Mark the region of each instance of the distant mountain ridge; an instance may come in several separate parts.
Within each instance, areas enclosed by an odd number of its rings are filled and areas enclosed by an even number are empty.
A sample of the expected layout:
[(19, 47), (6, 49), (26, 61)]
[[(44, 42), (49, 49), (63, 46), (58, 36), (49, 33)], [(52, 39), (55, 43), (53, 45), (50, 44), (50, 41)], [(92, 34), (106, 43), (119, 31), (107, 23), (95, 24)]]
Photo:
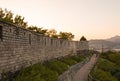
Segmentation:
[(90, 48), (92, 48), (96, 50), (101, 50), (102, 48), (110, 50), (113, 49), (120, 49), (120, 36), (117, 35), (117, 36), (112, 37), (108, 39), (103, 40), (99, 39), (101, 40), (90, 40), (89, 43)]
[(117, 36), (112, 37), (108, 39), (105, 40), (118, 43), (120, 43), (120, 36), (117, 35)]

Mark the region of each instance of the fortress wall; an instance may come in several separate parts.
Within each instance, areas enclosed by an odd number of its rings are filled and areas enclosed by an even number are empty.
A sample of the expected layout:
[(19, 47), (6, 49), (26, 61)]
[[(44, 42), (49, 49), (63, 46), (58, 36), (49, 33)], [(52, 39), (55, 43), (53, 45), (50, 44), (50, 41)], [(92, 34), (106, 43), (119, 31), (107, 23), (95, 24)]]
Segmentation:
[(43, 62), (51, 59), (63, 57), (68, 55), (72, 55), (76, 54), (76, 50), (79, 45), (78, 46), (78, 42), (74, 41), (71, 41), (59, 39), (47, 37), (29, 30), (27, 30), (23, 28), (17, 26), (10, 23), (5, 23), (7, 22), (0, 21), (0, 74), (4, 72), (12, 71), (16, 71), (23, 67), (26, 67), (39, 62)]

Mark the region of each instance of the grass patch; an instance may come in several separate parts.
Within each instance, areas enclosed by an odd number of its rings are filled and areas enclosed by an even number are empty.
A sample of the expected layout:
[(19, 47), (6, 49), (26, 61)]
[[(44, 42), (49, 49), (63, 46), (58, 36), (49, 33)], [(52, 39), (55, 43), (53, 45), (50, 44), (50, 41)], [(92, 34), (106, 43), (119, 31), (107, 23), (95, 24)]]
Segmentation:
[(77, 61), (70, 58), (65, 58), (67, 59), (62, 59), (62, 63), (63, 62), (68, 65), (70, 66), (76, 64), (77, 62)]
[(110, 74), (111, 73), (100, 69), (98, 69), (91, 75), (95, 76), (93, 77), (96, 78), (100, 80), (101, 81), (118, 81), (115, 77)]
[(50, 69), (55, 71), (59, 74), (60, 74), (68, 69), (68, 65), (61, 61), (57, 60), (57, 61), (50, 62), (44, 65), (49, 68), (50, 68)]
[(16, 78), (12, 81), (28, 81), (26, 80), (31, 81), (55, 81), (58, 79), (55, 77), (58, 77), (58, 73), (57, 72), (50, 69), (45, 66), (44, 66), (40, 64), (36, 64), (30, 67), (25, 68), (21, 70), (20, 71), (18, 75), (16, 76), (18, 77), (14, 77)]
[(71, 66), (79, 62), (80, 62), (85, 59), (85, 56), (75, 55), (77, 56), (72, 56), (61, 58), (62, 59), (52, 61), (46, 62), (42, 64), (38, 63), (39, 64), (35, 64), (29, 67), (21, 69), (18, 73), (13, 80), (14, 81), (56, 81), (59, 75), (61, 74), (69, 68), (69, 66)]
[(93, 77), (101, 81), (120, 81), (120, 53), (115, 53), (117, 52), (113, 53), (115, 52), (106, 52), (108, 53), (101, 54), (101, 55), (96, 65), (92, 71), (91, 74)]

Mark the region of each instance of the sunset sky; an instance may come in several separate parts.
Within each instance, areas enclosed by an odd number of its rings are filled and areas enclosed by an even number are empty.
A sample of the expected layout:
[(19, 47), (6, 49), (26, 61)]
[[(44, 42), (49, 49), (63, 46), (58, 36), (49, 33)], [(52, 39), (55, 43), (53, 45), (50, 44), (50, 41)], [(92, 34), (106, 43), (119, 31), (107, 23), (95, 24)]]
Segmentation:
[(120, 35), (120, 0), (0, 0), (0, 6), (2, 9), (7, 8), (7, 9), (12, 11), (15, 15), (18, 14), (24, 17), (25, 17), (25, 21), (27, 21), (29, 25), (34, 25), (48, 29), (54, 29), (58, 31), (69, 32), (73, 33), (75, 36), (75, 40), (79, 40), (82, 35), (83, 37), (83, 35), (88, 39), (102, 39), (109, 38), (116, 35)]

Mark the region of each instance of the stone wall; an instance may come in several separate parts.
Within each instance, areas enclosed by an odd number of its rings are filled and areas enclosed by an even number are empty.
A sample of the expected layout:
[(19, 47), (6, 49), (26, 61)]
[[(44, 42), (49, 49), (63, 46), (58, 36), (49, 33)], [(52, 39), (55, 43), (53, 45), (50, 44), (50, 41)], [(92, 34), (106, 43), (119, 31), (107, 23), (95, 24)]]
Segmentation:
[(88, 50), (89, 48), (89, 46), (88, 41), (78, 41), (76, 47), (77, 45), (77, 49), (80, 50)]
[(85, 60), (70, 67), (69, 69), (59, 76), (57, 81), (73, 81), (73, 79), (76, 74), (81, 68), (83, 66), (87, 63), (88, 63), (89, 59), (90, 58), (86, 58)]
[(11, 71), (11, 72), (16, 71), (23, 67), (26, 67), (39, 62), (44, 62), (44, 61), (56, 58), (63, 57), (67, 55), (72, 55), (76, 54), (76, 50), (78, 46), (78, 42), (76, 41), (70, 41), (66, 40), (58, 39), (47, 37), (29, 30), (27, 30), (23, 28), (17, 26), (10, 23), (5, 22), (1, 21), (0, 22), (0, 75), (1, 77), (1, 73)]

